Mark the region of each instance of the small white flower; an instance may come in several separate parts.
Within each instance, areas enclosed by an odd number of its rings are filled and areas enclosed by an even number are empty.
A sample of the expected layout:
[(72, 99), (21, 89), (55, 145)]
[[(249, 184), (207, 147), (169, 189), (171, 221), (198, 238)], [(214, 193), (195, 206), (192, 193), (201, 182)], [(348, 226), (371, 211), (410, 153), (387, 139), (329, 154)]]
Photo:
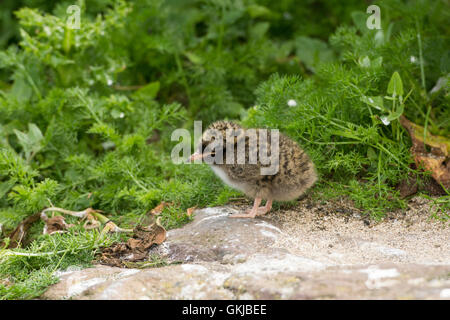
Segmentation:
[(113, 82), (109, 77), (107, 80), (107, 85), (110, 86), (114, 83)]
[(371, 102), (369, 103), (374, 103), (374, 100), (371, 98), (367, 99)]
[(387, 116), (384, 116), (380, 117), (380, 118), (384, 125), (386, 125), (386, 126), (390, 124), (390, 122), (387, 118)]
[(116, 145), (111, 141), (105, 141), (107, 142), (103, 142), (102, 145), (102, 146), (104, 150), (108, 150), (114, 148)]
[(418, 60), (417, 59), (415, 56), (411, 56), (410, 58), (410, 62), (413, 63), (414, 63)]
[(125, 116), (125, 115), (122, 111), (119, 116), (120, 118), (124, 118)]
[(47, 26), (44, 26), (43, 31), (44, 29), (45, 34), (48, 36), (50, 36), (52, 32), (51, 33), (51, 29)]
[(287, 102), (288, 106), (293, 107), (297, 106), (297, 102), (295, 100), (291, 99)]

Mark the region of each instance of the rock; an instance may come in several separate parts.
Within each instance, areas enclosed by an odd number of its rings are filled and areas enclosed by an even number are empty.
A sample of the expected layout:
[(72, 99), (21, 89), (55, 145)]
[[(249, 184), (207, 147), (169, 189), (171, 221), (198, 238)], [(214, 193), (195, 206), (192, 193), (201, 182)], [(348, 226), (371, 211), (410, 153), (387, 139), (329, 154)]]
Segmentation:
[[(236, 210), (228, 206), (197, 210), (193, 221), (182, 228), (169, 231), (165, 242), (151, 250), (150, 254), (158, 254), (170, 262), (178, 261), (182, 264), (150, 269), (124, 269), (99, 265), (83, 270), (70, 270), (59, 274), (60, 282), (50, 288), (41, 298), (48, 299), (302, 299), (450, 299), (450, 253), (447, 242), (439, 241), (440, 247), (434, 246), (439, 239), (434, 238), (427, 244), (422, 243), (420, 249), (427, 250), (427, 257), (418, 260), (413, 241), (422, 237), (413, 227), (411, 237), (399, 237), (392, 229), (394, 224), (400, 234), (412, 229), (388, 219), (387, 232), (379, 224), (370, 229), (361, 225), (361, 218), (351, 218), (343, 215), (334, 217), (330, 215), (326, 221), (320, 221), (322, 228), (313, 227), (319, 221), (309, 209), (283, 212), (283, 219), (276, 219), (279, 213), (256, 219), (231, 219), (227, 216)], [(443, 238), (448, 240), (449, 227), (442, 228), (430, 223), (430, 228), (438, 228)]]
[(167, 236), (168, 240), (151, 252), (159, 255), (171, 261), (196, 262), (201, 261), (216, 261), (222, 263), (232, 263), (243, 262), (250, 256), (256, 253), (266, 253), (278, 251), (283, 251), (283, 249), (277, 249), (270, 247), (282, 232), (279, 228), (261, 219), (232, 219), (228, 217), (233, 209), (223, 207), (221, 208), (208, 208), (197, 211), (194, 221), (182, 228), (169, 231)]

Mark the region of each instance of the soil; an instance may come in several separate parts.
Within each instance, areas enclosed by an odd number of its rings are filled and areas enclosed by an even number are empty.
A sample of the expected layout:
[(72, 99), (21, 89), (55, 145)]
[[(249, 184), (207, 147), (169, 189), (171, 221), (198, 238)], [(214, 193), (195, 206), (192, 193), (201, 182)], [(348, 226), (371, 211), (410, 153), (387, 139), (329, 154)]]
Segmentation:
[[(364, 263), (385, 261), (387, 255), (390, 261), (397, 262), (426, 263), (450, 263), (450, 221), (448, 217), (441, 220), (433, 217), (431, 213), (437, 210), (430, 200), (417, 196), (409, 200), (407, 209), (387, 213), (386, 217), (379, 221), (368, 218), (361, 210), (354, 207), (351, 201), (345, 199), (332, 201), (314, 202), (308, 198), (299, 201), (297, 205), (289, 209), (274, 210), (261, 218), (279, 227), (284, 232), (277, 240), (274, 246), (288, 248), (293, 254), (306, 255), (323, 262), (342, 263)], [(251, 203), (241, 203), (232, 207), (238, 210), (245, 210)]]

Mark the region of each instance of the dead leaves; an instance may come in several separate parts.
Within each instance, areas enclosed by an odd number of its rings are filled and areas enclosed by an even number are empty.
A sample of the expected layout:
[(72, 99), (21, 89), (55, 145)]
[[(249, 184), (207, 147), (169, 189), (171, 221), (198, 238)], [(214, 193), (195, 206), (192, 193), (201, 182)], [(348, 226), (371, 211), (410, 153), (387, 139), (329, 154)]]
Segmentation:
[[(443, 185), (446, 189), (450, 189), (450, 161), (449, 157), (450, 147), (450, 139), (445, 137), (432, 135), (428, 132), (426, 132), (426, 139), (424, 143), (424, 135), (425, 131), (424, 127), (418, 125), (410, 121), (403, 116), (400, 116), (400, 122), (402, 125), (410, 134), (413, 146), (411, 148), (411, 152), (414, 158), (417, 167), (423, 165), (424, 168), (432, 173), (432, 177), (439, 183)], [(431, 153), (426, 150), (425, 144), (431, 148)]]
[[(133, 230), (121, 228), (102, 214), (102, 211), (89, 208), (82, 211), (72, 211), (52, 206), (44, 210), (25, 219), (9, 236), (11, 240), (8, 248), (15, 248), (20, 246), (27, 234), (28, 230), (33, 223), (41, 219), (45, 222), (43, 233), (49, 235), (66, 232), (71, 228), (77, 226), (74, 224), (68, 224), (63, 215), (67, 215), (76, 217), (80, 219), (78, 225), (84, 224), (82, 226), (85, 230), (97, 229), (103, 225), (102, 233), (117, 232), (133, 232), (132, 236), (126, 242), (116, 243), (109, 247), (102, 249), (101, 256), (99, 262), (106, 265), (122, 267), (134, 267), (139, 266), (144, 267), (161, 265), (162, 261), (155, 261), (141, 262), (147, 259), (150, 248), (155, 245), (159, 245), (165, 241), (167, 236), (167, 232), (161, 224), (161, 214), (166, 207), (173, 206), (173, 203), (167, 202), (162, 202), (150, 211), (144, 218), (146, 221), (147, 226), (138, 225)], [(197, 208), (196, 206), (187, 209), (185, 214), (190, 218)], [(53, 214), (56, 212), (62, 214), (49, 217), (48, 212)]]
[(197, 208), (197, 206), (193, 206), (195, 207), (188, 208), (186, 214), (188, 217), (191, 217), (194, 212)]
[(172, 203), (165, 202), (163, 201), (149, 212), (143, 220), (148, 223), (147, 227), (139, 225), (133, 229), (133, 235), (124, 243), (116, 243), (109, 247), (102, 249), (101, 257), (99, 259), (100, 264), (119, 267), (133, 267), (138, 262), (145, 260), (148, 256), (148, 252), (153, 245), (158, 245), (165, 241), (167, 233), (165, 229), (161, 224), (161, 218), (159, 216), (165, 207), (172, 205)]
[(133, 231), (133, 236), (124, 243), (116, 243), (109, 247), (103, 248), (99, 262), (106, 265), (120, 267), (128, 267), (132, 263), (145, 260), (148, 256), (148, 252), (153, 245), (158, 245), (165, 241), (167, 232), (160, 222), (160, 218), (157, 218), (155, 222), (147, 227), (137, 226)]
[[(159, 245), (165, 241), (167, 234), (165, 229), (161, 224), (161, 214), (166, 207), (173, 206), (173, 203), (165, 202), (163, 201), (149, 212), (143, 219), (144, 223), (148, 223), (148, 227), (138, 226), (133, 230), (133, 236), (127, 240), (127, 242), (116, 243), (109, 247), (103, 249), (99, 259), (99, 263), (111, 266), (136, 268), (153, 267), (165, 264), (161, 261), (150, 261), (142, 262), (147, 259), (148, 261), (150, 248), (155, 245)], [(188, 209), (187, 210), (186, 215), (191, 217), (197, 207), (193, 207)]]
[[(143, 221), (144, 225), (146, 223), (148, 224), (153, 222), (156, 216), (158, 216), (162, 213), (165, 208), (174, 206), (174, 204), (175, 203), (162, 201), (161, 203), (151, 210), (147, 214), (142, 221)], [(186, 216), (191, 217), (197, 208), (197, 206), (193, 206), (195, 207), (188, 208), (186, 211)]]
[(10, 240), (9, 244), (7, 248), (10, 249), (20, 247), (20, 246), (26, 238), (29, 229), (33, 224), (35, 222), (39, 220), (40, 218), (40, 213), (36, 213), (28, 217), (21, 222), (8, 236)]
[(50, 207), (43, 210), (42, 212), (34, 214), (24, 219), (7, 237), (9, 241), (7, 248), (11, 249), (19, 247), (24, 244), (31, 226), (40, 219), (45, 223), (43, 230), (43, 234), (47, 234), (51, 235), (57, 233), (62, 233), (77, 225), (66, 223), (64, 216), (59, 215), (51, 216), (50, 219), (47, 215), (48, 212), (56, 212), (76, 217), (81, 218), (80, 223), (84, 220), (86, 220), (83, 226), (84, 229), (88, 230), (100, 228), (103, 223), (106, 226), (102, 229), (102, 233), (111, 232), (132, 232), (133, 230), (120, 228), (116, 224), (100, 213), (102, 211), (89, 208), (85, 210), (77, 212), (55, 207)]
[[(168, 203), (162, 203), (152, 211), (152, 222), (147, 226), (138, 225), (133, 230), (121, 228), (102, 214), (100, 210), (95, 210), (91, 208), (82, 211), (76, 212), (54, 207), (47, 208), (42, 211), (31, 216), (22, 221), (16, 229), (9, 235), (10, 241), (6, 243), (8, 249), (19, 247), (23, 242), (31, 225), (40, 219), (45, 223), (43, 233), (51, 235), (57, 233), (67, 232), (75, 224), (68, 224), (65, 220), (64, 216), (58, 215), (48, 217), (47, 212), (57, 212), (81, 218), (79, 224), (84, 222), (83, 227), (87, 230), (101, 227), (103, 225), (102, 233), (115, 232), (133, 232), (132, 236), (124, 243), (115, 243), (109, 247), (103, 248), (101, 254), (100, 263), (112, 266), (124, 267), (131, 266), (136, 266), (135, 262), (141, 262), (147, 259), (149, 251), (152, 246), (161, 244), (166, 240), (167, 234), (166, 230), (161, 224), (161, 217), (157, 217)], [(138, 266), (142, 267), (157, 266), (165, 262), (159, 261), (151, 261)]]
[(152, 209), (150, 213), (153, 215), (160, 215), (165, 207), (167, 207), (173, 205), (173, 203), (170, 203), (162, 201), (160, 204), (153, 209)]
[(45, 213), (41, 213), (41, 218), (45, 223), (43, 234), (48, 234), (61, 233), (70, 228), (74, 226), (73, 224), (67, 224), (63, 216), (55, 216), (50, 218), (49, 219)]

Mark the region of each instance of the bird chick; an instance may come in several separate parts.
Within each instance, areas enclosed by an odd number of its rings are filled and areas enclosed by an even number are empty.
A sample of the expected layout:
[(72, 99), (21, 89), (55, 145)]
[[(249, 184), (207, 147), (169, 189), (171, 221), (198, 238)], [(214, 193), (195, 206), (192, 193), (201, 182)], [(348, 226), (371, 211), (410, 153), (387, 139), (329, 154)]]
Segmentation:
[[(201, 159), (208, 163), (217, 176), (226, 184), (241, 191), (254, 200), (253, 207), (244, 214), (234, 214), (230, 217), (243, 218), (253, 218), (258, 215), (263, 215), (270, 211), (272, 206), (272, 201), (288, 201), (296, 199), (315, 183), (317, 176), (314, 165), (306, 153), (292, 140), (279, 132), (266, 129), (245, 129), (236, 123), (224, 121), (218, 121), (209, 126), (203, 134), (196, 151), (188, 160), (192, 161)], [(262, 199), (266, 200), (265, 206), (260, 207)]]

